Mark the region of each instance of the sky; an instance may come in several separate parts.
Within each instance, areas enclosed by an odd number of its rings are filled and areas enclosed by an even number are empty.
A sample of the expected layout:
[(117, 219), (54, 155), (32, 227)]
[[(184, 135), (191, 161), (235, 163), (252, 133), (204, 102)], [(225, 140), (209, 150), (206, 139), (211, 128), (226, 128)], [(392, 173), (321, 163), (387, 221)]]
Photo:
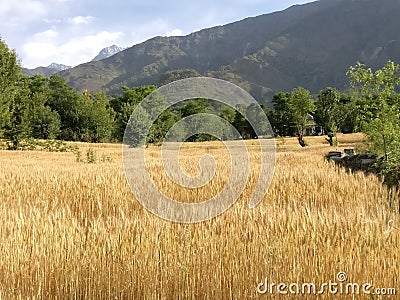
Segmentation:
[(155, 36), (165, 36), (186, 35), (198, 30), (218, 25), (222, 25), (249, 17), (282, 10), (296, 4), (302, 4), (313, 1), (289, 0), (207, 0), (195, 1), (173, 0), (167, 1), (141, 0), (24, 0), (1, 0), (0, 9), (0, 36), (7, 44), (9, 48), (15, 49), (23, 67), (31, 68), (42, 66), (47, 66), (53, 62), (74, 66), (91, 60), (104, 48), (114, 44), (124, 47), (129, 47), (142, 42)]

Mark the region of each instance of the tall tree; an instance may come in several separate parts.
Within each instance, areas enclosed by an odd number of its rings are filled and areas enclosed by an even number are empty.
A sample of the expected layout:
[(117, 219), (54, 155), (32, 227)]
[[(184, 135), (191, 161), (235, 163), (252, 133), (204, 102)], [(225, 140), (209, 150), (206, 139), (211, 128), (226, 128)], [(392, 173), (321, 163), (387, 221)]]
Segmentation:
[(48, 79), (40, 75), (35, 75), (29, 78), (24, 76), (20, 78), (21, 81), (25, 81), (29, 87), (29, 92), (28, 96), (29, 98), (28, 105), (30, 125), (32, 130), (32, 137), (42, 139), (52, 139), (57, 138), (60, 132), (61, 120), (57, 112), (52, 110), (48, 105), (49, 93)]
[(375, 72), (371, 69), (360, 63), (351, 67), (347, 73), (349, 78), (353, 93), (353, 100), (358, 108), (361, 122), (362, 130), (367, 136), (370, 150), (384, 155), (387, 168), (392, 168), (397, 166), (400, 158), (400, 98), (397, 92), (400, 87), (400, 66), (388, 61), (383, 67)]
[(83, 140), (86, 133), (88, 124), (87, 117), (87, 107), (83, 99), (83, 96), (67, 85), (65, 79), (64, 79), (57, 75), (52, 75), (49, 80), (49, 89), (48, 106), (59, 114), (61, 122), (60, 131), (61, 129), (60, 137), (61, 139), (74, 141)]
[(1, 135), (2, 128), (7, 125), (10, 121), (10, 106), (14, 96), (16, 95), (15, 86), (21, 69), (18, 61), (17, 56), (14, 50), (10, 50), (5, 42), (0, 38), (0, 133)]
[(86, 130), (84, 140), (96, 143), (101, 142), (106, 142), (111, 140), (112, 134), (114, 131), (114, 122), (115, 114), (114, 110), (110, 107), (105, 93), (101, 92), (97, 92), (92, 96), (88, 91), (83, 92), (84, 117), (86, 124), (82, 130)]
[[(193, 99), (183, 102), (183, 107), (179, 108), (180, 117), (184, 118), (189, 116), (207, 112), (207, 110), (210, 106), (209, 100), (205, 99), (197, 98), (199, 99)], [(185, 128), (186, 132), (190, 131), (194, 132), (201, 128), (206, 128), (205, 124), (207, 121), (202, 118), (195, 117), (192, 120), (191, 128)], [(199, 133), (192, 136), (188, 138), (188, 141), (201, 141), (212, 140), (213, 138), (207, 134)]]
[(281, 92), (274, 95), (272, 101), (274, 110), (271, 114), (272, 118), (271, 122), (276, 134), (282, 136), (293, 135), (295, 134), (290, 106), (291, 93), (285, 92)]
[(344, 110), (344, 106), (341, 102), (341, 96), (339, 92), (333, 88), (329, 87), (325, 89), (320, 91), (318, 95), (318, 100), (316, 104), (315, 118), (317, 123), (322, 126), (327, 135), (330, 146), (334, 145), (333, 139), (336, 135), (342, 122), (344, 121), (345, 117)]
[(31, 131), (28, 106), (29, 96), (29, 89), (25, 81), (21, 81), (16, 84), (14, 92), (12, 97), (9, 103), (8, 112), (8, 121), (4, 128), (4, 136), (11, 141), (10, 149), (15, 150), (19, 149), (20, 144), (21, 140), (30, 136), (32, 132)]
[[(131, 115), (139, 103), (155, 90), (157, 88), (154, 86), (144, 86), (131, 89), (123, 85), (123, 94), (110, 100), (110, 105), (116, 113), (115, 122), (115, 131), (114, 135), (116, 139), (122, 141), (126, 127), (127, 127), (129, 119)], [(129, 127), (132, 128), (132, 126)]]
[(292, 120), (294, 124), (295, 129), (299, 144), (303, 147), (307, 146), (303, 138), (304, 133), (306, 126), (308, 123), (309, 115), (314, 112), (315, 108), (314, 101), (311, 96), (309, 91), (301, 87), (298, 87), (291, 92), (289, 103), (289, 109)]

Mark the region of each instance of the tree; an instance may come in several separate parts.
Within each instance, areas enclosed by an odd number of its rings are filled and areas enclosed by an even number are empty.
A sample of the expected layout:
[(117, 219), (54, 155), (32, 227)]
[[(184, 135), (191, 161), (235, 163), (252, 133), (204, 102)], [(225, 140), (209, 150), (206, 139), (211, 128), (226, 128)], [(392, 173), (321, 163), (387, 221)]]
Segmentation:
[(96, 143), (101, 142), (106, 142), (111, 140), (112, 134), (114, 131), (114, 122), (115, 114), (114, 110), (110, 107), (105, 93), (101, 92), (96, 93), (92, 96), (88, 91), (84, 91), (83, 94), (84, 107), (85, 105), (84, 111), (85, 127), (82, 129), (86, 131), (84, 135), (84, 140)]
[(226, 120), (230, 123), (233, 124), (235, 119), (236, 111), (235, 109), (229, 106), (224, 104), (221, 109), (221, 111), (219, 115), (222, 118)]
[(315, 108), (314, 101), (312, 97), (310, 96), (310, 92), (302, 87), (298, 87), (292, 91), (289, 101), (289, 110), (295, 129), (299, 144), (303, 147), (307, 146), (306, 145), (303, 138), (305, 128), (308, 123), (309, 114), (314, 112)]
[(261, 107), (254, 103), (251, 103), (246, 109), (246, 118), (247, 120), (251, 120), (252, 124), (252, 126), (249, 124), (251, 131), (251, 137), (253, 138), (257, 138), (258, 134), (263, 135), (267, 135), (270, 124), (267, 121), (264, 110), (263, 110), (259, 108)]
[(236, 109), (233, 124), (236, 129), (244, 139), (254, 138), (255, 134), (255, 133), (249, 122), (247, 121), (246, 116), (247, 108), (245, 105), (239, 104), (235, 107)]
[(53, 139), (57, 138), (60, 132), (61, 121), (58, 113), (52, 110), (48, 105), (49, 92), (48, 79), (40, 75), (36, 75), (29, 78), (25, 76), (21, 76), (20, 81), (25, 81), (29, 88), (28, 97), (29, 99), (27, 105), (28, 105), (30, 125), (32, 132), (32, 137), (42, 139)]
[(272, 100), (274, 111), (270, 113), (271, 117), (271, 122), (276, 134), (282, 136), (295, 135), (295, 131), (294, 131), (292, 115), (291, 111), (290, 106), (291, 93), (285, 92), (281, 92), (274, 95)]
[(169, 108), (164, 111), (159, 116), (151, 127), (149, 133), (147, 141), (148, 143), (152, 143), (161, 142), (164, 138), (172, 126), (179, 120), (179, 116), (174, 113), (173, 113), (171, 108)]
[(0, 135), (2, 130), (10, 121), (10, 106), (14, 96), (16, 95), (15, 86), (21, 69), (18, 61), (17, 56), (14, 50), (10, 50), (5, 42), (0, 38)]
[(114, 110), (116, 114), (115, 119), (115, 129), (114, 136), (117, 140), (122, 141), (126, 127), (127, 127), (129, 119), (131, 115), (139, 103), (141, 103), (147, 96), (153, 92), (157, 88), (154, 86), (144, 86), (131, 89), (123, 85), (123, 94), (110, 100), (110, 105)]
[[(209, 100), (205, 99), (197, 98), (199, 99), (193, 99), (183, 102), (184, 106), (179, 109), (180, 118), (184, 118), (189, 116), (198, 114), (202, 113), (206, 113), (207, 110), (210, 106)], [(207, 122), (204, 118), (198, 118), (196, 117), (192, 119), (192, 123), (190, 128), (185, 128), (186, 132), (196, 132), (200, 128), (204, 128), (206, 127), (204, 123)], [(197, 141), (201, 141), (212, 140), (213, 138), (207, 134), (199, 133), (192, 136), (188, 138), (188, 141), (194, 142)]]
[(15, 150), (19, 148), (21, 140), (30, 136), (31, 134), (31, 130), (29, 116), (28, 104), (29, 98), (28, 99), (29, 90), (27, 85), (25, 81), (21, 81), (16, 84), (15, 89), (13, 95), (10, 100), (8, 110), (8, 121), (4, 128), (4, 136), (12, 142), (10, 149)]
[(179, 111), (182, 118), (185, 117), (196, 114), (201, 113), (205, 113), (207, 108), (209, 107), (209, 103), (207, 99), (193, 99), (186, 102), (185, 103), (185, 104)]
[(123, 92), (121, 96), (115, 97), (114, 98), (110, 100), (109, 104), (117, 114), (121, 113), (123, 109), (127, 104), (135, 106), (136, 105), (140, 103), (146, 97), (153, 92), (156, 88), (155, 86), (151, 85), (147, 86), (144, 86), (133, 88), (132, 89), (126, 86), (122, 86), (122, 88)]
[(54, 111), (56, 111), (60, 117), (61, 122), (60, 131), (60, 138), (64, 140), (77, 141), (81, 140), (86, 130), (87, 123), (85, 120), (85, 105), (81, 95), (76, 92), (73, 88), (69, 87), (64, 79), (57, 75), (52, 75), (49, 80), (48, 84), (49, 88), (49, 93), (47, 105)]
[(339, 92), (333, 88), (329, 87), (325, 89), (320, 91), (318, 95), (318, 100), (316, 104), (315, 118), (317, 123), (322, 126), (325, 132), (327, 133), (330, 146), (334, 145), (333, 139), (338, 131), (342, 122), (344, 121), (345, 117), (343, 110), (344, 106), (341, 102), (341, 96)]
[(343, 121), (340, 125), (340, 131), (343, 133), (349, 133), (360, 132), (359, 115), (357, 107), (352, 99), (352, 96), (348, 93), (341, 93), (341, 98), (340, 102), (342, 103), (342, 113), (344, 117)]
[(146, 144), (146, 140), (148, 132), (147, 132), (151, 125), (150, 117), (147, 112), (143, 107), (139, 105), (135, 110), (135, 114), (130, 115), (126, 126), (126, 130), (124, 130), (124, 143), (134, 147), (141, 146)]
[(383, 155), (387, 168), (385, 169), (392, 169), (398, 165), (400, 154), (400, 98), (396, 91), (400, 88), (400, 67), (389, 60), (383, 68), (374, 72), (363, 64), (359, 63), (355, 66), (352, 66), (347, 73), (353, 93), (353, 101), (359, 112), (362, 130), (367, 136), (370, 150)]

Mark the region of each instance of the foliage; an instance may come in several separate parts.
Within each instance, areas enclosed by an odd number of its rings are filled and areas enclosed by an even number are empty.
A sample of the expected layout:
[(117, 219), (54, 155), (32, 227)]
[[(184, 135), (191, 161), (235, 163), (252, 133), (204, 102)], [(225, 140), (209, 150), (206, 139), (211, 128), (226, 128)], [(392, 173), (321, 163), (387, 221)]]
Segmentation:
[(48, 104), (48, 100), (49, 88), (47, 83), (47, 79), (40, 75), (36, 75), (32, 77), (21, 76), (20, 81), (27, 85), (28, 103), (26, 104), (29, 112), (29, 119), (31, 130), (31, 137), (39, 139), (53, 139), (57, 138), (60, 132), (61, 121), (58, 113), (52, 110)]
[(114, 110), (116, 114), (115, 119), (115, 127), (114, 136), (117, 140), (122, 141), (124, 134), (126, 128), (130, 117), (133, 112), (138, 104), (142, 102), (147, 96), (153, 92), (157, 88), (154, 86), (144, 86), (131, 89), (125, 86), (122, 86), (123, 92), (121, 96), (114, 98), (110, 100), (110, 107)]
[(290, 102), (291, 94), (288, 92), (282, 92), (274, 95), (272, 101), (274, 110), (269, 113), (270, 117), (270, 121), (273, 128), (276, 134), (280, 136), (290, 136), (295, 135), (292, 118), (290, 106)]
[(109, 106), (107, 98), (105, 92), (99, 92), (94, 94), (92, 97), (88, 91), (84, 91), (83, 95), (83, 99), (85, 110), (85, 117), (87, 124), (85, 130), (86, 130), (85, 134), (86, 138), (84, 138), (85, 141), (97, 143), (100, 142), (106, 142), (111, 140), (114, 129), (114, 125), (115, 113), (113, 109)]
[(327, 134), (329, 139), (328, 139), (330, 146), (334, 145), (333, 139), (338, 131), (342, 122), (344, 121), (345, 117), (343, 110), (344, 106), (341, 102), (341, 96), (339, 92), (333, 88), (329, 87), (325, 89), (320, 91), (318, 95), (318, 101), (316, 102), (315, 119), (318, 124), (322, 126), (324, 130)]
[(397, 92), (400, 87), (400, 66), (388, 61), (385, 66), (375, 72), (360, 63), (350, 68), (347, 74), (349, 78), (353, 93), (353, 101), (358, 108), (363, 132), (367, 135), (369, 148), (372, 151), (384, 156), (385, 166), (385, 170), (393, 170), (398, 168), (400, 153), (400, 98)]
[(303, 138), (304, 131), (308, 122), (309, 115), (314, 112), (315, 108), (314, 101), (311, 96), (309, 91), (301, 87), (300, 87), (293, 90), (290, 96), (289, 100), (288, 105), (290, 116), (294, 126), (299, 143), (304, 148), (306, 144)]
[(13, 96), (11, 98), (9, 102), (8, 111), (8, 119), (6, 124), (3, 128), (4, 132), (4, 137), (10, 140), (12, 144), (9, 149), (17, 150), (19, 147), (20, 140), (27, 138), (31, 135), (31, 130), (29, 117), (30, 117), (28, 104), (29, 100), (26, 83), (22, 81), (20, 81), (15, 84)]
[(17, 60), (17, 56), (14, 50), (10, 50), (5, 42), (0, 38), (0, 130), (6, 125), (9, 120), (9, 109), (10, 103), (13, 99), (15, 93), (14, 88), (21, 68)]

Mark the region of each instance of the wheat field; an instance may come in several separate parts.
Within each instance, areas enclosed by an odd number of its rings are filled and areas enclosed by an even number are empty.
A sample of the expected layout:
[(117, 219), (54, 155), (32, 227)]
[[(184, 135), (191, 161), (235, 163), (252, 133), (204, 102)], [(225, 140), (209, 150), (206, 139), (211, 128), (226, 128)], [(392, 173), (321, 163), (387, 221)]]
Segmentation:
[[(259, 294), (256, 287), (267, 278), (270, 283), (322, 283), (336, 280), (337, 272), (346, 272), (349, 282), (361, 284), (367, 282), (376, 287), (397, 289), (397, 298), (400, 291), (400, 221), (398, 192), (389, 192), (376, 177), (360, 174), (349, 174), (324, 160), (324, 154), (337, 148), (329, 147), (322, 137), (308, 137), (309, 146), (303, 149), (298, 146), (295, 139), (277, 139), (277, 159), (274, 178), (263, 201), (253, 210), (247, 206), (258, 175), (258, 151), (256, 141), (246, 141), (252, 164), (251, 173), (242, 196), (226, 213), (209, 221), (193, 224), (181, 224), (163, 220), (144, 209), (132, 194), (125, 178), (122, 162), (121, 144), (77, 144), (83, 153), (90, 147), (97, 156), (97, 164), (77, 162), (74, 153), (52, 153), (40, 151), (0, 151), (0, 299), (293, 299), (300, 295)], [(198, 173), (197, 159), (206, 152), (213, 155), (217, 162), (217, 174), (207, 187), (189, 190), (181, 189), (164, 175), (160, 158), (160, 146), (151, 146), (146, 149), (149, 171), (161, 190), (180, 201), (201, 201), (217, 192), (224, 186), (230, 167), (226, 164), (228, 152), (219, 141), (185, 145), (181, 152), (181, 164), (188, 173)], [(339, 149), (358, 145), (362, 139), (361, 135), (339, 135)], [(335, 295), (340, 299), (381, 299), (382, 295)], [(317, 299), (331, 299), (333, 294), (323, 293)], [(315, 300), (315, 295), (302, 295)]]

